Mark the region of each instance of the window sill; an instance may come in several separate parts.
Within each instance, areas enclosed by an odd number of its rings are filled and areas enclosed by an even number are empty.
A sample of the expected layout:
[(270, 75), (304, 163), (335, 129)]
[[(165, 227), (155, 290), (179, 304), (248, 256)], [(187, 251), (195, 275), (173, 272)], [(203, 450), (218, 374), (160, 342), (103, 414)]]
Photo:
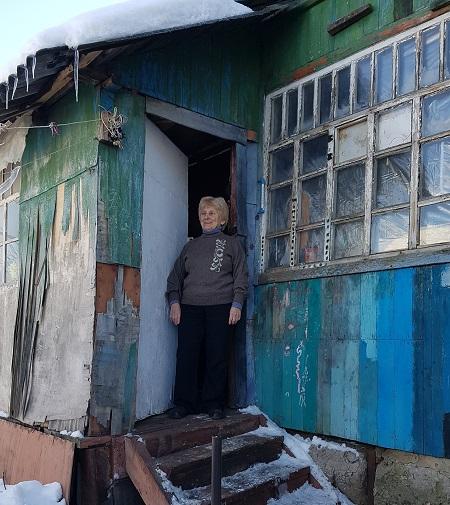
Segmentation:
[(414, 250), (407, 250), (388, 253), (383, 253), (364, 258), (358, 257), (353, 259), (349, 258), (327, 262), (326, 264), (301, 266), (271, 269), (259, 275), (258, 284), (265, 284), (269, 283), (337, 276), (389, 270), (446, 263), (450, 263), (450, 244), (444, 247), (440, 246), (426, 247)]

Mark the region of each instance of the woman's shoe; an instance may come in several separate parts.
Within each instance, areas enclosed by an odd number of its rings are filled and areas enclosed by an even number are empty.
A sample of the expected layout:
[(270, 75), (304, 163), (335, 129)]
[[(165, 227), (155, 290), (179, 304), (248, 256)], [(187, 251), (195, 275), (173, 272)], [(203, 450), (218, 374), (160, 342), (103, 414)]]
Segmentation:
[(220, 408), (216, 408), (211, 410), (208, 412), (209, 417), (214, 420), (219, 420), (225, 418), (225, 415), (223, 409)]
[(185, 417), (189, 414), (188, 410), (185, 407), (181, 406), (176, 406), (168, 411), (168, 417), (172, 419), (181, 419)]

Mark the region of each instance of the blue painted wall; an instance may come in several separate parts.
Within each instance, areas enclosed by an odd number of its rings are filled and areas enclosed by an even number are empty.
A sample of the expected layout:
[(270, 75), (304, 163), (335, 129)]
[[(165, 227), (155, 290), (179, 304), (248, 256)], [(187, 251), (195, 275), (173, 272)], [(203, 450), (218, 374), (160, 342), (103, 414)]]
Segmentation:
[(439, 265), (293, 282), (263, 285), (256, 288), (255, 352), (257, 393), (257, 402), (275, 421), (288, 428), (340, 437), (385, 447), (438, 456), (445, 456), (444, 439), (444, 418), (450, 408), (450, 265)]

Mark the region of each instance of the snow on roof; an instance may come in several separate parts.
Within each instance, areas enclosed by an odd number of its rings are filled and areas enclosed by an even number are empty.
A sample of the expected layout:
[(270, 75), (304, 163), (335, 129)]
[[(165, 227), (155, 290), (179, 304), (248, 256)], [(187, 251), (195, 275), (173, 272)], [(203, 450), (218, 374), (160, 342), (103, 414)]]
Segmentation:
[(34, 55), (38, 50), (62, 46), (67, 46), (73, 48), (86, 44), (135, 36), (168, 29), (187, 27), (204, 23), (252, 13), (251, 9), (235, 2), (234, 0), (129, 0), (125, 2), (94, 10), (80, 15), (58, 26), (48, 29), (33, 36), (23, 47), (19, 48), (13, 59), (9, 61), (0, 61), (0, 82), (6, 81), (9, 75), (14, 74), (18, 65), (25, 64), (27, 56)]

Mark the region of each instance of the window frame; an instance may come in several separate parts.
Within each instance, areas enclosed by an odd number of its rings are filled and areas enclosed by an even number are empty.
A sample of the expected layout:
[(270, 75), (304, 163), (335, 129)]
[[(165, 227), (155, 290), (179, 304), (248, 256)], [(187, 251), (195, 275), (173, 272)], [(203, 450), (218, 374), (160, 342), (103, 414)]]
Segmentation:
[[(450, 130), (426, 137), (421, 136), (422, 104), (423, 98), (450, 90), (450, 79), (445, 80), (445, 68), (450, 65), (444, 58), (449, 40), (445, 38), (446, 30), (450, 33), (450, 14), (447, 13), (368, 48), (267, 95), (265, 105), (265, 128), (263, 156), (264, 170), (264, 180), (269, 181), (269, 161), (272, 151), (294, 145), (294, 160), (291, 197), (290, 264), (283, 267), (267, 268), (265, 250), (267, 241), (276, 237), (275, 233), (267, 233), (267, 211), (261, 222), (261, 248), (260, 277), (261, 281), (269, 280), (318, 277), (357, 272), (380, 270), (425, 264), (450, 262), (450, 242), (435, 244), (419, 244), (419, 213), (423, 206), (450, 201), (450, 194), (420, 200), (419, 193), (420, 152), (423, 144), (450, 136)], [(350, 222), (356, 220), (356, 215), (346, 218), (337, 218), (334, 213), (337, 186), (335, 173), (344, 167), (356, 164), (358, 160), (363, 160), (365, 167), (363, 255), (332, 259), (334, 233), (331, 228), (335, 221)], [(313, 263), (298, 263), (299, 248), (296, 237), (302, 229), (317, 228), (319, 224), (302, 226), (296, 221), (299, 211), (301, 181), (318, 175), (327, 173), (326, 204), (324, 227), (324, 259)], [(409, 202), (378, 209), (374, 205), (372, 191), (374, 186), (375, 164), (380, 157), (403, 152), (409, 149), (411, 158), (410, 187)], [(370, 252), (372, 216), (397, 208), (409, 208), (408, 249), (375, 253)], [(383, 112), (399, 107), (411, 101), (411, 141), (378, 151), (374, 142), (378, 116)], [(350, 112), (346, 117), (334, 118), (321, 124), (319, 107), (320, 99), (319, 93), (321, 79), (331, 73), (332, 79), (331, 108), (335, 113), (337, 105), (336, 85), (337, 73), (350, 65), (350, 91), (349, 102)], [(338, 164), (335, 160), (338, 129), (362, 122), (367, 120), (368, 136), (368, 148), (365, 156)], [(439, 26), (440, 39), (439, 82), (420, 88), (420, 80), (422, 33), (435, 26)], [(325, 134), (329, 134), (328, 164), (326, 169), (302, 175), (299, 172), (301, 142)], [(416, 64), (415, 89), (398, 97), (398, 45), (413, 38), (415, 38)], [(376, 103), (375, 96), (376, 55), (388, 47), (392, 47), (393, 98), (381, 103)], [(368, 106), (355, 112), (357, 63), (370, 57), (370, 93)], [(314, 83), (314, 104), (313, 127), (304, 132), (301, 127), (302, 119), (303, 85)], [(272, 144), (270, 134), (272, 98), (282, 96), (283, 110), (282, 136), (278, 142)], [(286, 109), (287, 96), (296, 89), (298, 94), (297, 130), (289, 135), (287, 130)], [(266, 189), (262, 207), (269, 202), (268, 195), (273, 186), (269, 184)], [(287, 236), (287, 229), (281, 235)]]

